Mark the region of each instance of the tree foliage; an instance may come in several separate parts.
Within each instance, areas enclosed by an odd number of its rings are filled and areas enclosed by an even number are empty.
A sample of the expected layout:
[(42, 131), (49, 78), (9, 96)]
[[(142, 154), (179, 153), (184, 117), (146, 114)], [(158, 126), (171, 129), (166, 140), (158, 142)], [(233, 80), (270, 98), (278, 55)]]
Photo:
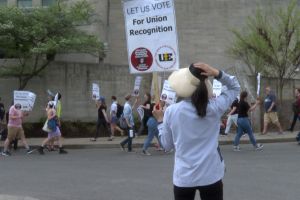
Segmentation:
[(17, 58), (17, 64), (10, 66), (1, 66), (0, 71), (0, 76), (8, 76), (17, 77), (19, 81), (19, 89), (24, 89), (30, 79), (40, 74), (54, 59), (56, 54), (61, 53), (66, 53), (75, 52), (96, 54), (100, 59), (104, 57), (103, 44), (96, 36), (88, 34), (78, 28), (81, 25), (87, 25), (93, 23), (94, 12), (90, 4), (86, 1), (80, 1), (70, 5), (61, 2), (50, 7), (46, 8), (40, 7), (25, 9), (14, 7), (0, 7), (0, 50), (5, 53), (5, 58)]
[(256, 9), (256, 15), (248, 18), (247, 23), (243, 30), (232, 30), (234, 37), (234, 41), (230, 49), (230, 53), (238, 59), (242, 60), (249, 68), (253, 74), (260, 72), (265, 76), (278, 78), (277, 89), (278, 87), (281, 101), (282, 99), (282, 91), (286, 80), (295, 76), (297, 69), (300, 65), (300, 14), (299, 9), (297, 6), (297, 1), (292, 0), (288, 6), (279, 8), (275, 10), (271, 10), (267, 11), (261, 8)]

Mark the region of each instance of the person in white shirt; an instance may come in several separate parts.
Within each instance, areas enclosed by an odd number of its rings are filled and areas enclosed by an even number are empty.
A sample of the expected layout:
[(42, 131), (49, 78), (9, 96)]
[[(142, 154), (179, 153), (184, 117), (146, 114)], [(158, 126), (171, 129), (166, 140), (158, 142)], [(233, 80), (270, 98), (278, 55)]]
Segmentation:
[[(223, 185), (222, 180), (224, 175), (225, 165), (219, 147), (218, 139), (219, 133), (219, 124), (221, 117), (229, 107), (239, 93), (240, 89), (239, 83), (235, 77), (229, 75), (206, 64), (200, 62), (191, 65), (189, 68), (184, 68), (172, 73), (168, 80), (171, 86), (176, 92), (178, 96), (184, 98), (181, 102), (169, 106), (165, 111), (154, 109), (153, 113), (159, 124), (158, 126), (161, 142), (165, 150), (175, 149), (175, 159), (173, 176), (174, 192), (175, 200), (194, 200), (196, 191), (200, 190), (200, 196), (202, 200), (223, 200)], [(224, 91), (216, 98), (212, 98), (212, 87), (208, 77), (213, 76), (228, 88)]]
[(124, 135), (124, 131), (118, 127), (117, 122), (118, 124), (118, 118), (117, 114), (118, 110), (118, 105), (117, 98), (114, 96), (112, 96), (112, 103), (110, 109), (110, 120), (111, 134), (110, 139), (109, 137), (108, 141), (112, 141), (114, 138), (115, 129), (116, 131), (117, 129), (120, 133), (122, 137)]

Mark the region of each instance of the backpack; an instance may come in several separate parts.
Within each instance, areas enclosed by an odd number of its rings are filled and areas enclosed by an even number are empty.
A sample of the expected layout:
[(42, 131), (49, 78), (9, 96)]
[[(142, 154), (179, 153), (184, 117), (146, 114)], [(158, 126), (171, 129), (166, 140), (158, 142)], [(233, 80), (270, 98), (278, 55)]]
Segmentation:
[(117, 118), (120, 118), (123, 113), (124, 108), (125, 107), (119, 104), (117, 104), (117, 113), (116, 114)]

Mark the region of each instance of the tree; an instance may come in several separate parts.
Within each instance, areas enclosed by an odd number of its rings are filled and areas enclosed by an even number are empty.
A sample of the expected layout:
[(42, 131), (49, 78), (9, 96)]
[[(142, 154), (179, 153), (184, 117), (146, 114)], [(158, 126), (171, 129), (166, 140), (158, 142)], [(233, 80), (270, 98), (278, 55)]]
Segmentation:
[(282, 102), (282, 96), (283, 88), (286, 82), (286, 80), (294, 77), (300, 64), (300, 13), (297, 5), (297, 1), (292, 0), (287, 7), (281, 7), (275, 10), (266, 11), (261, 8), (256, 9), (256, 15), (249, 17), (246, 25), (243, 30), (232, 30), (234, 37), (233, 43), (230, 49), (230, 53), (236, 58), (244, 62), (249, 68), (253, 75), (259, 72), (268, 77), (274, 77), (278, 79), (277, 86), (279, 93), (280, 102)]
[(46, 69), (54, 60), (57, 53), (66, 53), (75, 52), (96, 54), (101, 59), (104, 57), (103, 44), (96, 36), (87, 34), (86, 32), (80, 30), (78, 27), (82, 25), (87, 25), (93, 23), (94, 14), (90, 4), (84, 0), (70, 5), (60, 2), (48, 8), (36, 7), (37, 8), (24, 9), (16, 7), (0, 7), (0, 51), (3, 58), (3, 53), (6, 58), (14, 58), (18, 61), (14, 64), (0, 67), (0, 76), (15, 77), (19, 79), (19, 89), (23, 90), (32, 78), (40, 75), (42, 71)]

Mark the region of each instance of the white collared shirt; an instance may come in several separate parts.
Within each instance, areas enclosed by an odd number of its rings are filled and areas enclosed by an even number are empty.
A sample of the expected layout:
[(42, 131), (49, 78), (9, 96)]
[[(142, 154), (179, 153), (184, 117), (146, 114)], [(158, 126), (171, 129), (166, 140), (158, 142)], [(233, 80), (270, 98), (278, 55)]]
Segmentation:
[(221, 117), (231, 104), (239, 93), (240, 89), (239, 83), (235, 77), (230, 76), (223, 72), (222, 76), (219, 80), (223, 85), (227, 86), (227, 90), (222, 92), (222, 94), (218, 97), (210, 100), (207, 107), (207, 112), (204, 118), (199, 117), (195, 108), (190, 100), (184, 100), (168, 107), (165, 112), (163, 123), (158, 126), (161, 141), (163, 146), (166, 150), (175, 149), (175, 160), (173, 176), (173, 184), (179, 187), (190, 187), (210, 185), (222, 179), (224, 175), (225, 165), (218, 147), (218, 141)]

